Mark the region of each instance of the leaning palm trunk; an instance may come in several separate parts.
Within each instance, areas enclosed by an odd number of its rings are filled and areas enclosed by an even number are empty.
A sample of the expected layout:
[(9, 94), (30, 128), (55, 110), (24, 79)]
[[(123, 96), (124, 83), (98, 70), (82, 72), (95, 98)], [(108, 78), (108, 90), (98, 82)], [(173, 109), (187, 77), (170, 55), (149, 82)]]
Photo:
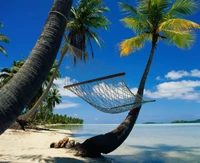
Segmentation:
[[(128, 114), (128, 115), (122, 123), (114, 130), (103, 135), (99, 135), (88, 139), (81, 144), (74, 148), (78, 151), (77, 152), (76, 155), (86, 157), (99, 157), (102, 153), (106, 154), (111, 152), (118, 148), (125, 140), (127, 138), (135, 124), (141, 108), (141, 106), (137, 108), (133, 108)], [(137, 94), (142, 98), (147, 77), (149, 72), (153, 57), (156, 44), (156, 42), (152, 40), (152, 47), (150, 55), (147, 64), (140, 82)]]
[(17, 118), (25, 121), (32, 117), (36, 112), (38, 108), (41, 104), (47, 95), (50, 89), (57, 74), (58, 69), (59, 69), (64, 57), (66, 52), (65, 53), (61, 53), (61, 55), (58, 63), (56, 67), (52, 76), (51, 77), (50, 81), (49, 81), (47, 86), (45, 90), (38, 100), (35, 104), (29, 111), (22, 115)]
[(60, 46), (61, 42), (65, 29), (66, 25), (66, 21), (65, 17), (67, 17), (70, 10), (72, 4), (72, 0), (55, 0), (50, 12), (41, 35), (36, 44), (29, 57), (22, 67), (18, 72), (5, 86), (0, 89), (0, 134), (2, 134), (16, 119), (20, 114), (27, 104), (33, 97), (38, 91), (49, 72), (53, 64)]

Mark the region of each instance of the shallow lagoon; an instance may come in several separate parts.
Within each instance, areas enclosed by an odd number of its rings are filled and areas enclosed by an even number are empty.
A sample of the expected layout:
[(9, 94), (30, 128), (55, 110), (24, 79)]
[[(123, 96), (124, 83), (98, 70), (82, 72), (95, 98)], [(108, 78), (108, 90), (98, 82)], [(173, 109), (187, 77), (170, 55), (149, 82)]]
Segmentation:
[[(200, 124), (136, 124), (134, 128), (129, 136), (123, 144), (117, 149), (113, 152), (104, 156), (117, 163), (200, 163)], [(89, 125), (83, 124), (85, 125), (68, 125), (63, 127), (73, 132), (73, 137), (81, 142), (90, 137), (95, 135), (102, 134), (110, 131), (114, 129), (118, 125), (112, 124), (95, 124)]]

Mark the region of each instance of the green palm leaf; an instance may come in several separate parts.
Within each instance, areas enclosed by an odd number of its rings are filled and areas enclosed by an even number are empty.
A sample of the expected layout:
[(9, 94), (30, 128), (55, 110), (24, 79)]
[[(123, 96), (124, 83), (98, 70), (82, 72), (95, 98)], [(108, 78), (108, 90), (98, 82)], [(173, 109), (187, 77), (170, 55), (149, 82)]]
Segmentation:
[(170, 44), (177, 46), (178, 48), (185, 49), (190, 49), (195, 40), (195, 34), (190, 31), (183, 31), (167, 30), (163, 30), (164, 33), (166, 37), (165, 41)]
[(128, 14), (132, 14), (137, 15), (138, 14), (137, 9), (136, 9), (133, 7), (129, 5), (122, 2), (117, 3), (119, 4), (120, 10)]
[(0, 42), (10, 43), (8, 42), (10, 42), (8, 38), (9, 37), (4, 36), (6, 35), (0, 34)]
[(197, 12), (198, 10), (199, 5), (200, 1), (198, 0), (176, 0), (175, 3), (174, 2), (171, 8), (166, 15), (167, 17), (172, 18), (179, 16), (191, 15)]
[[(79, 50), (79, 54), (81, 52), (79, 55), (81, 60), (84, 59), (88, 58), (87, 45), (88, 42), (93, 56), (94, 54), (92, 46), (92, 40), (97, 44), (99, 48), (101, 48), (101, 44), (104, 43), (100, 36), (95, 32), (99, 29), (101, 29), (108, 30), (108, 26), (111, 22), (102, 14), (105, 12), (109, 11), (109, 9), (103, 5), (103, 1), (101, 0), (81, 0), (83, 1), (79, 1), (77, 5), (71, 9), (70, 15), (70, 19), (66, 27), (67, 39), (68, 37), (67, 43), (64, 43), (64, 44), (61, 50), (63, 52), (66, 48), (67, 50), (68, 43)], [(74, 58), (74, 62), (76, 62), (76, 58)]]
[(192, 21), (184, 19), (178, 18), (172, 18), (174, 19), (170, 19), (161, 23), (159, 26), (159, 27), (158, 31), (162, 31), (164, 29), (168, 29), (181, 30), (179, 31), (183, 30), (187, 30), (195, 28), (198, 29), (200, 28), (200, 25)]
[(5, 55), (7, 56), (8, 55), (5, 49), (0, 45), (0, 52), (1, 52)]
[(148, 39), (152, 36), (148, 35), (150, 34), (144, 33), (140, 35), (129, 39), (127, 39), (120, 43), (119, 47), (120, 51), (120, 56), (124, 56), (128, 55), (133, 52), (137, 50), (140, 50), (144, 45), (146, 40), (150, 40)]

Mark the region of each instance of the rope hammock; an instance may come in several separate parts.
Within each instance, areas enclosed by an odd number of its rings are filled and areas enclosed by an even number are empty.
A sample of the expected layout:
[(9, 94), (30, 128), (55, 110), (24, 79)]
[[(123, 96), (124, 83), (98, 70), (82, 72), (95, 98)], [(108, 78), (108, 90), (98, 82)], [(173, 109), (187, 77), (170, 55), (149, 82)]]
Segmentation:
[[(131, 91), (126, 84), (124, 80), (125, 72), (117, 73), (113, 73), (113, 69), (107, 65), (100, 63), (95, 59), (89, 59), (83, 60), (81, 55), (84, 53), (80, 52), (74, 47), (68, 45), (69, 50), (72, 54), (67, 54), (67, 64), (66, 68), (69, 69), (66, 71), (72, 74), (76, 73), (75, 78), (71, 78), (71, 76), (66, 78), (66, 85), (64, 87), (78, 96), (97, 109), (103, 112), (113, 114), (124, 112), (140, 106), (141, 105), (148, 102), (152, 102), (155, 100), (144, 100), (138, 95), (134, 95)], [(95, 78), (91, 76), (98, 76)], [(102, 75), (107, 74), (109, 75)]]

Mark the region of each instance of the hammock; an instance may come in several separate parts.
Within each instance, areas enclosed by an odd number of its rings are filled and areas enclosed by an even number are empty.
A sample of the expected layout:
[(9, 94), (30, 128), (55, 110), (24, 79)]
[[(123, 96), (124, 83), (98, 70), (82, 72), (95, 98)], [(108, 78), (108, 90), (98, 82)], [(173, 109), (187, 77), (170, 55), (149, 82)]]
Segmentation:
[[(67, 59), (68, 63), (66, 67), (68, 68), (68, 72), (75, 71), (79, 71), (78, 75), (75, 75), (77, 78), (81, 76), (91, 80), (87, 80), (81, 79), (83, 80), (72, 78), (67, 77), (68, 81), (66, 86), (64, 87), (78, 96), (97, 109), (103, 112), (113, 114), (124, 112), (140, 106), (141, 105), (148, 102), (152, 102), (155, 100), (144, 100), (138, 95), (134, 95), (131, 91), (127, 86), (124, 80), (125, 72), (117, 73), (112, 73), (109, 71), (113, 70), (107, 65), (100, 63), (95, 63), (98, 61), (95, 59), (90, 59), (85, 61), (79, 58), (81, 57), (76, 57), (76, 64), (74, 64), (74, 60), (69, 53)], [(110, 73), (109, 75), (93, 78), (90, 76), (98, 76), (106, 73)], [(71, 66), (69, 66), (69, 61), (73, 62)], [(76, 52), (73, 52), (73, 58), (75, 53), (77, 56), (77, 49)], [(92, 71), (96, 71), (95, 73)], [(93, 67), (96, 66), (96, 68)]]

